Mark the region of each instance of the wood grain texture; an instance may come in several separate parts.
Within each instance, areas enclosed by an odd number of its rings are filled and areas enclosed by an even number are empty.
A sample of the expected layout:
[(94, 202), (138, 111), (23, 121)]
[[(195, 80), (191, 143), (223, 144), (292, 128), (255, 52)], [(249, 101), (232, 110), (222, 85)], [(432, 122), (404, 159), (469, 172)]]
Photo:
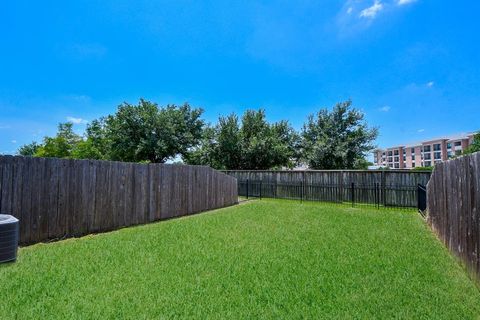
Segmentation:
[(431, 178), (427, 186), (427, 207), (428, 213), (427, 220), (432, 229), (449, 249), (464, 262), (468, 270), (480, 279), (480, 261), (479, 257), (480, 237), (479, 219), (480, 201), (480, 152), (471, 155), (465, 156), (436, 165)]
[(78, 236), (117, 229), (123, 227), (192, 214), (213, 209), (232, 205), (238, 203), (237, 182), (235, 178), (205, 166), (191, 166), (160, 164), (143, 164), (88, 160), (73, 160), (49, 158), (35, 158), (15, 156), (0, 156), (0, 212), (12, 215), (20, 219), (20, 243), (24, 245), (51, 240)]

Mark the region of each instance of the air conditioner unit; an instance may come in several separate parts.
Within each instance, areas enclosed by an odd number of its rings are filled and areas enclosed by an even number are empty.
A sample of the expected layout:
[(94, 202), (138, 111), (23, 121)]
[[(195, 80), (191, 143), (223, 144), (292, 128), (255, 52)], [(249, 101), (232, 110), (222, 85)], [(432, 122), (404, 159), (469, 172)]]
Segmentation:
[(10, 215), (0, 214), (0, 263), (5, 262), (11, 261), (15, 261), (17, 256), (17, 252), (19, 237), (19, 220), (14, 217)]

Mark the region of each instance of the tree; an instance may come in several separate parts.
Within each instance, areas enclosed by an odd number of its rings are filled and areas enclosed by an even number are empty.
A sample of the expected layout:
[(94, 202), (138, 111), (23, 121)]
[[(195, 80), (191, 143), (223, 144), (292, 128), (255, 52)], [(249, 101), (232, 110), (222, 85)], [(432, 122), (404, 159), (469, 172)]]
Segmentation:
[(58, 131), (55, 137), (44, 137), (43, 143), (39, 144), (35, 142), (19, 147), (18, 154), (25, 156), (46, 157), (85, 159), (103, 159), (104, 157), (103, 149), (98, 145), (98, 141), (92, 135), (93, 129), (95, 122), (88, 125), (86, 138), (84, 138), (73, 131), (73, 123), (68, 122), (58, 124)]
[(101, 117), (92, 121), (87, 125), (85, 135), (86, 140), (83, 146), (78, 147), (83, 151), (79, 152), (84, 156), (81, 158), (100, 159), (109, 159), (110, 148), (110, 144), (107, 138), (106, 133), (106, 129), (105, 118)]
[(414, 171), (433, 171), (434, 166), (433, 168), (433, 166), (429, 166), (425, 167), (419, 166), (420, 167), (416, 167), (411, 170)]
[(362, 158), (358, 160), (354, 168), (354, 169), (361, 170), (368, 170), (368, 166), (373, 166), (375, 164), (371, 162), (364, 158)]
[(243, 148), (241, 129), (237, 115), (232, 114), (226, 117), (220, 117), (216, 130), (216, 135), (213, 153), (213, 161), (210, 165), (219, 169), (228, 169), (243, 168), (243, 163), (242, 146)]
[(100, 129), (95, 132), (100, 135), (98, 142), (104, 140), (107, 145), (108, 158), (114, 160), (138, 162), (147, 161), (154, 163), (162, 163), (178, 154), (182, 155), (201, 141), (204, 122), (200, 119), (203, 109), (192, 109), (187, 103), (182, 106), (169, 105), (160, 109), (157, 104), (141, 99), (138, 105), (133, 105), (125, 103), (119, 106), (117, 112), (113, 115), (107, 116), (104, 121), (104, 135)]
[(270, 169), (284, 166), (290, 168), (295, 157), (295, 147), (297, 139), (296, 134), (287, 121), (281, 121), (270, 125), (266, 120), (265, 110), (254, 111), (248, 109), (242, 117), (241, 142), (243, 156), (242, 167), (246, 169)]
[(58, 131), (55, 137), (45, 137), (42, 144), (39, 146), (33, 156), (42, 157), (49, 157), (66, 158), (70, 158), (74, 149), (78, 143), (82, 141), (81, 137), (73, 131), (73, 123), (69, 122), (64, 123), (60, 123), (58, 126)]
[(24, 156), (34, 156), (35, 154), (38, 150), (40, 146), (37, 142), (32, 142), (32, 143), (21, 146), (18, 151), (18, 154)]
[(472, 144), (467, 148), (465, 150), (463, 153), (464, 154), (469, 154), (473, 153), (478, 152), (480, 151), (480, 132), (479, 132), (474, 135)]
[(203, 129), (202, 137), (199, 142), (198, 145), (192, 148), (186, 153), (182, 157), (184, 162), (193, 165), (209, 165), (215, 168), (221, 167), (221, 164), (217, 163), (217, 159), (215, 153), (215, 134), (216, 136), (215, 128), (209, 125)]
[(310, 115), (303, 127), (302, 134), (301, 150), (303, 159), (312, 169), (353, 169), (363, 166), (366, 155), (370, 151), (375, 147), (373, 143), (378, 135), (378, 129), (368, 127), (362, 112), (352, 107), (352, 103), (350, 100), (342, 103), (337, 103), (331, 112), (326, 109), (322, 109), (315, 115)]
[(104, 155), (101, 150), (100, 150), (95, 146), (93, 141), (92, 140), (92, 139), (87, 138), (86, 140), (82, 140), (75, 145), (71, 152), (70, 157), (70, 158), (77, 159), (94, 159), (99, 160), (104, 159)]
[(296, 157), (295, 148), (298, 137), (287, 121), (282, 121), (271, 124), (267, 122), (264, 110), (246, 110), (241, 120), (234, 114), (224, 117), (220, 117), (217, 125), (209, 130), (202, 143), (187, 154), (184, 158), (185, 162), (192, 164), (206, 164), (218, 169), (268, 169), (285, 166), (291, 166)]
[(73, 130), (73, 124), (69, 122), (59, 124), (58, 133), (53, 137), (45, 137), (42, 144), (33, 143), (21, 147), (18, 152), (23, 155), (31, 155), (41, 157), (49, 157), (87, 159), (97, 159), (142, 162), (163, 162), (178, 155), (186, 154), (190, 148), (198, 144), (202, 137), (204, 122), (200, 117), (203, 109), (192, 109), (187, 103), (182, 106), (168, 105), (160, 109), (157, 104), (141, 99), (137, 106), (125, 103), (119, 106), (115, 114), (100, 118), (89, 123), (83, 136), (76, 134)]

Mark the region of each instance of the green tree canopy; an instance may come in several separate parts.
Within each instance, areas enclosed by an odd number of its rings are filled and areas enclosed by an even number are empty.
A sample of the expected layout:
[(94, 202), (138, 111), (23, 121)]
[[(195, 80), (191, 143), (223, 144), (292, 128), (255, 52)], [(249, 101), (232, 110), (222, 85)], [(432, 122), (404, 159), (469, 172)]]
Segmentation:
[(308, 116), (307, 123), (303, 125), (302, 135), (301, 149), (303, 159), (311, 169), (352, 169), (363, 167), (367, 153), (375, 147), (374, 142), (378, 134), (378, 129), (369, 127), (364, 118), (364, 114), (360, 111), (352, 107), (352, 101), (348, 101), (336, 104), (332, 111), (325, 109), (320, 110), (317, 114)]
[(324, 109), (315, 114), (309, 116), (300, 136), (287, 121), (267, 122), (265, 110), (246, 110), (241, 118), (234, 114), (220, 117), (216, 125), (205, 125), (201, 117), (204, 110), (190, 107), (187, 103), (181, 106), (171, 105), (160, 107), (155, 103), (140, 98), (139, 104), (122, 103), (114, 114), (91, 121), (87, 126), (84, 134), (80, 135), (74, 132), (72, 123), (60, 123), (55, 137), (47, 137), (39, 144), (34, 142), (21, 147), (17, 152), (22, 155), (31, 156), (88, 159), (97, 159), (139, 162), (161, 163), (180, 155), (184, 161), (190, 164), (200, 164), (219, 169), (273, 169), (283, 167), (292, 167), (300, 161), (315, 169), (340, 169), (365, 168), (368, 164), (365, 159), (366, 153), (374, 147), (373, 142), (377, 135), (377, 129), (368, 127), (362, 112), (352, 107), (350, 101), (337, 104), (331, 111)]
[(202, 136), (204, 123), (201, 117), (202, 109), (193, 109), (187, 103), (181, 106), (171, 105), (160, 107), (154, 103), (141, 99), (137, 105), (125, 103), (119, 106), (115, 114), (95, 120), (88, 124), (84, 136), (80, 136), (73, 131), (73, 124), (69, 122), (59, 124), (58, 133), (53, 137), (45, 137), (42, 144), (33, 143), (20, 147), (18, 154), (45, 157), (88, 159), (100, 159), (139, 162), (145, 161), (152, 162), (164, 162), (170, 158), (187, 153), (190, 148), (198, 144)]
[(18, 150), (18, 154), (24, 156), (34, 156), (41, 145), (36, 142), (32, 142), (32, 143), (21, 146)]
[(200, 118), (203, 113), (203, 109), (192, 109), (187, 103), (182, 106), (170, 105), (160, 108), (154, 103), (141, 99), (137, 106), (126, 103), (119, 106), (117, 112), (113, 115), (107, 116), (104, 120), (104, 134), (99, 130), (90, 135), (100, 138), (92, 140), (100, 143), (104, 138), (108, 145), (107, 150), (110, 159), (115, 160), (136, 162), (141, 161), (148, 161), (154, 163), (163, 163), (168, 159), (185, 153), (192, 147), (198, 144), (202, 136), (204, 121)]
[(204, 129), (202, 136), (198, 145), (192, 148), (186, 153), (182, 157), (184, 162), (193, 165), (208, 165), (214, 168), (218, 168), (221, 167), (221, 164), (217, 163), (217, 158), (215, 153), (216, 149), (216, 145), (215, 141), (216, 135), (216, 128), (209, 125), (207, 125)]
[(73, 123), (69, 122), (64, 123), (60, 123), (58, 126), (58, 131), (55, 137), (45, 137), (42, 144), (37, 149), (34, 155), (40, 157), (50, 157), (67, 158), (71, 157), (73, 151), (76, 147), (78, 143), (82, 141), (81, 135), (76, 134), (73, 130)]
[(102, 159), (102, 153), (92, 145), (92, 141), (88, 138), (84, 139), (78, 134), (73, 131), (73, 123), (69, 122), (59, 124), (57, 134), (53, 137), (45, 137), (40, 145), (35, 142), (19, 147), (18, 154), (25, 156), (48, 157), (64, 158), (87, 159)]
[(410, 170), (415, 171), (433, 171), (434, 166), (433, 168), (433, 166), (429, 166), (425, 167), (420, 166), (418, 167), (413, 168)]
[(479, 132), (474, 135), (472, 144), (462, 153), (465, 154), (469, 154), (473, 153), (478, 152), (480, 151), (480, 132)]
[(220, 118), (216, 126), (209, 128), (200, 145), (189, 152), (184, 158), (187, 163), (194, 164), (204, 164), (220, 169), (267, 169), (284, 166), (292, 166), (296, 153), (295, 147), (299, 138), (286, 120), (270, 124), (266, 119), (265, 110), (247, 110), (240, 121), (237, 115), (233, 114)]

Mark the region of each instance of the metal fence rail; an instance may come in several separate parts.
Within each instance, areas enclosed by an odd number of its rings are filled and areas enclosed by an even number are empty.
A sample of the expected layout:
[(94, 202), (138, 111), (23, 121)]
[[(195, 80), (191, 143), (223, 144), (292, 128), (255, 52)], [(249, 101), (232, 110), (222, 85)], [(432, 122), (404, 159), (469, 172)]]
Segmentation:
[(417, 200), (418, 198), (417, 204), (418, 202), (417, 208), (420, 214), (421, 213), (425, 218), (425, 215), (427, 207), (427, 191), (426, 186), (420, 185), (419, 183), (417, 190)]
[(275, 198), (305, 201), (318, 201), (336, 203), (350, 203), (353, 205), (371, 205), (378, 208), (383, 207), (410, 207), (414, 208), (418, 206), (418, 186), (409, 186), (387, 185), (383, 186), (379, 183), (367, 184), (362, 184), (352, 183), (348, 185), (338, 184), (320, 184), (285, 182), (276, 182), (257, 180), (237, 180), (238, 186), (238, 195), (248, 198)]

